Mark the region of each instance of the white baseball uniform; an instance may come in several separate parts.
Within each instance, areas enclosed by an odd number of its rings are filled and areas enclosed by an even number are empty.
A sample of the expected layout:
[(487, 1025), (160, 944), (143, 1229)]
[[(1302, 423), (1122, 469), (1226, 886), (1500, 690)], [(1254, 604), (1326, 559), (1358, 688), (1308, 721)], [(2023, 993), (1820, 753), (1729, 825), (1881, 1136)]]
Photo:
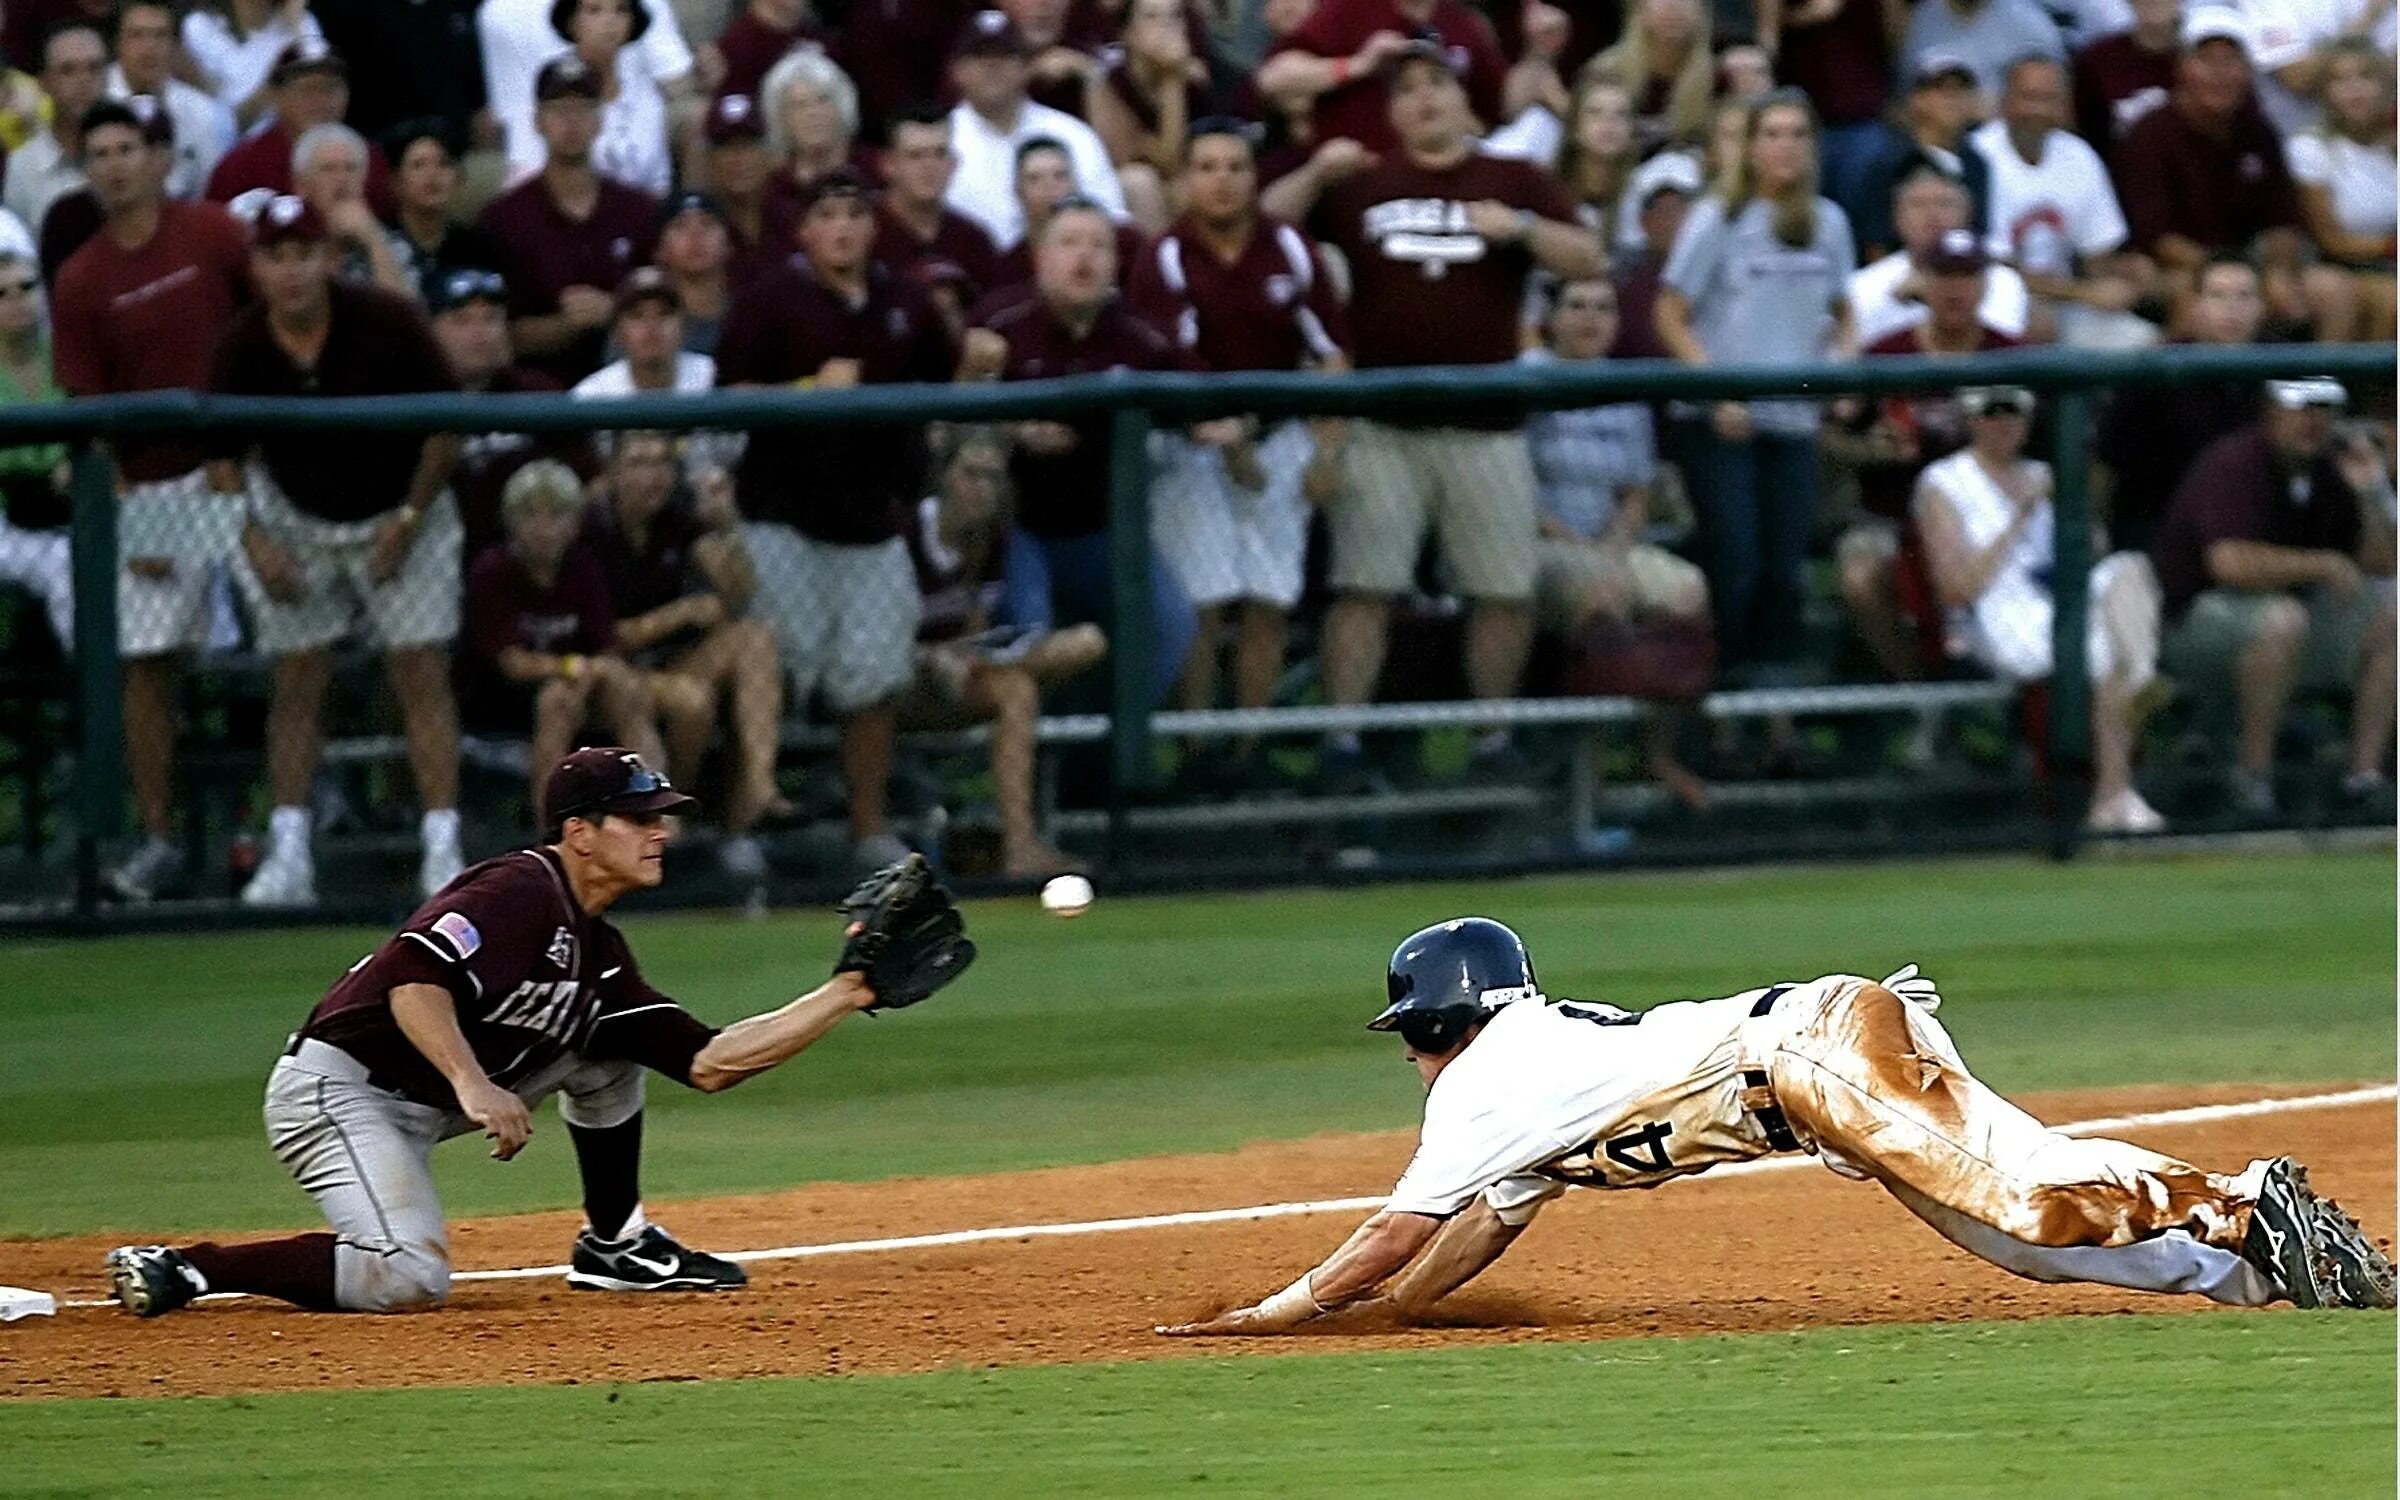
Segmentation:
[(2158, 1292), (2194, 1291), (2233, 1305), (2264, 1305), (2279, 1294), (2239, 1253), (2264, 1162), (2230, 1179), (2120, 1141), (2062, 1136), (1973, 1079), (1931, 1011), (1936, 999), (1912, 1000), (1857, 976), (1839, 975), (1712, 1000), (1671, 1003), (1636, 1012), (1596, 1003), (1519, 1001), (1500, 1010), (1439, 1076), (1429, 1094), (1419, 1148), (1386, 1205), (1391, 1211), (1448, 1217), (1482, 1195), (1505, 1222), (1523, 1224), (1567, 1186), (1648, 1187), (1725, 1162), (1806, 1150), (1842, 1176), (1876, 1180), (1951, 1242), (2013, 1273), (2042, 1281), (2089, 1281)]

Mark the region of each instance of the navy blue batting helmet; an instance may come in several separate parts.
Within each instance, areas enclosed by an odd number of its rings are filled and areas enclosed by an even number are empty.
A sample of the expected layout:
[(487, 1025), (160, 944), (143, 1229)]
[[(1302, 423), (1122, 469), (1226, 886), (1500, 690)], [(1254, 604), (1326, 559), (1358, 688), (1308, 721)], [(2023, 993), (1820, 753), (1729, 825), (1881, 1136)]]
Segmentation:
[(1387, 1006), (1368, 1026), (1372, 1031), (1398, 1031), (1414, 1050), (1431, 1054), (1449, 1051), (1468, 1029), (1510, 1002), (1541, 999), (1531, 959), (1518, 935), (1499, 922), (1479, 917), (1462, 917), (1427, 927), (1405, 939), (1394, 951), (1387, 967)]

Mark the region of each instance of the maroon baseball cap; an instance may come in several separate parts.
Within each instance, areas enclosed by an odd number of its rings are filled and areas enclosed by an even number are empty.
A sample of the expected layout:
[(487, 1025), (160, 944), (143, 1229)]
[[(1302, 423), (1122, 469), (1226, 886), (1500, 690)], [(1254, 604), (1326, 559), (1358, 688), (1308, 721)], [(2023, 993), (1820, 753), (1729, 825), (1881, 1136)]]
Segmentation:
[(562, 759), (545, 780), (544, 804), (555, 823), (572, 816), (592, 817), (608, 813), (670, 813), (697, 806), (697, 800), (674, 789), (666, 775), (647, 766), (636, 752), (620, 746), (579, 748)]
[(1033, 50), (1019, 27), (1003, 10), (984, 9), (971, 16), (958, 37), (952, 53), (954, 58), (1002, 56), (1020, 58), (1030, 57)]
[(319, 37), (302, 36), (285, 47), (278, 55), (269, 73), (269, 83), (279, 86), (307, 72), (322, 72), (346, 79), (348, 72), (347, 65), (340, 55)]
[(871, 195), (867, 183), (857, 172), (845, 166), (835, 168), (798, 189), (796, 203), (799, 216), (804, 218), (820, 203), (830, 198), (846, 196), (869, 202)]
[(535, 79), (535, 97), (537, 104), (572, 98), (599, 102), (602, 97), (602, 83), (596, 71), (578, 55), (570, 52), (552, 59), (541, 68)]
[(302, 198), (291, 194), (277, 194), (259, 206), (251, 225), (251, 248), (262, 250), (286, 243), (320, 243), (328, 239), (328, 229), (320, 213)]
[(741, 141), (763, 141), (765, 134), (764, 118), (750, 94), (730, 93), (718, 96), (712, 101), (704, 122), (703, 134), (710, 145), (723, 145)]
[(1988, 264), (1988, 256), (1979, 238), (1971, 230), (1953, 229), (1942, 234), (1924, 258), (1923, 269), (1927, 274), (1950, 276), (1980, 275)]

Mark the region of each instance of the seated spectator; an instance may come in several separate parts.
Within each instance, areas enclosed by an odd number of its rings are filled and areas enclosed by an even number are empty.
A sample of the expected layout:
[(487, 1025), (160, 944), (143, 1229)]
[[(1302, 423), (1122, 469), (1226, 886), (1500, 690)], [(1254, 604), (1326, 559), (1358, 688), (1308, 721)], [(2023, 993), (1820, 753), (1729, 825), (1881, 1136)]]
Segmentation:
[[(429, 302), (434, 335), (461, 390), (479, 394), (557, 393), (562, 388), (551, 376), (514, 364), (507, 313), (509, 298), (505, 281), (497, 272), (468, 268), (451, 272)], [(462, 531), (461, 559), (469, 568), (485, 549), (503, 538), (501, 502), (507, 481), (526, 464), (539, 457), (557, 458), (583, 474), (596, 471), (589, 433), (532, 434), (502, 431), (464, 435), (451, 483)]]
[[(2101, 416), (2095, 444), (2094, 490), (2110, 523), (2113, 545), (2121, 549), (2147, 549), (2193, 459), (2219, 437), (2251, 423), (2259, 411), (2263, 388), (2257, 379), (2212, 379), (2162, 385), (2131, 385), (2112, 394)], [(2186, 322), (2187, 333), (2173, 342), (2233, 348), (2256, 341), (2265, 312), (2259, 272), (2246, 259), (2230, 255), (2217, 257), (2200, 270)]]
[(506, 250), (479, 227), (459, 221), (461, 176), (457, 141), (446, 123), (430, 115), (402, 123), (383, 142), (393, 164), (397, 212), (392, 222), (396, 250), (412, 271), (419, 300), (433, 307), (440, 289), (453, 273), (467, 269), (495, 271), (505, 262)]
[(731, 242), (728, 278), (735, 291), (790, 255), (793, 222), (788, 203), (771, 190), (772, 165), (766, 145), (766, 122), (751, 95), (722, 93), (712, 101), (703, 124), (702, 188), (720, 208)]
[(2229, 790), (2242, 813), (2265, 817), (2275, 812), (2274, 745), (2295, 688), (2354, 689), (2345, 797), (2370, 804), (2390, 793), (2383, 769), (2391, 744), (2394, 696), (2393, 532), (2383, 507), (2362, 493), (2380, 479), (2380, 461), (2354, 440), (2337, 439), (2334, 422), (2346, 398), (2337, 382), (2321, 379), (2271, 381), (2262, 420), (2221, 437), (2199, 455), (2182, 482), (2151, 550), (2169, 621), (2162, 659), (2179, 683), (2216, 692), (2231, 685), (2238, 717), (2237, 754)]
[(1101, 627), (1087, 622), (1045, 632), (992, 626), (998, 588), (991, 583), (1003, 544), (1007, 458), (1004, 444), (987, 435), (971, 434), (961, 441), (941, 471), (936, 493), (919, 503), (910, 539), (925, 605), (912, 682), (897, 706), (899, 724), (906, 730), (939, 731), (989, 722), (992, 789), (1001, 824), (1002, 872), (1015, 878), (1040, 879), (1082, 868), (1041, 838), (1035, 814), (1035, 766), (1042, 691), (1097, 666), (1108, 649)]
[(337, 275), (412, 298), (419, 296), (411, 243), (382, 224), (364, 198), (369, 144), (346, 125), (336, 123), (313, 127), (294, 144), (293, 178), (295, 194), (314, 207), (326, 225), (337, 253)]
[(757, 586), (728, 488), (717, 486), (711, 498), (695, 501), (679, 482), (677, 440), (665, 432), (616, 433), (602, 496), (585, 517), (584, 543), (599, 559), (616, 615), (616, 651), (644, 677), (658, 711), (673, 776), (684, 785), (696, 785), (723, 707), (730, 715), (733, 755), (719, 856), (729, 873), (752, 879), (766, 874), (765, 858), (751, 830), (764, 818), (787, 818), (793, 809), (776, 788), (775, 769), (783, 706), (782, 674), (771, 632), (757, 619), (743, 617)]
[[(1891, 216), (1900, 248), (1848, 275), (1845, 293), (1860, 343), (1873, 343), (1925, 320), (1923, 288), (1928, 260), (1956, 235), (1976, 240), (1970, 228), (1967, 193), (1954, 180), (1929, 167), (1920, 167), (1901, 182), (1895, 193)], [(2026, 334), (2031, 298), (2023, 275), (2006, 264), (1987, 264), (1978, 245), (1979, 321), (2016, 340)]]
[(747, 0), (713, 43), (721, 68), (712, 87), (717, 98), (732, 95), (755, 97), (760, 96), (764, 79), (776, 63), (804, 44), (823, 47), (827, 39), (815, 23), (808, 0)]
[(1704, 188), (1698, 159), (1682, 152), (1667, 152), (1651, 158), (1638, 169), (1625, 195), (1631, 210), (1625, 218), (1638, 237), (1630, 247), (1620, 247), (1611, 264), (1619, 311), (1619, 334), (1611, 358), (1671, 358), (1657, 334), (1656, 305), (1662, 274), (1691, 205)]
[(1171, 216), (1165, 184), (1179, 174), (1190, 126), (1210, 113), (1207, 65), (1194, 51), (1186, 25), (1184, 0), (1127, 0), (1120, 39), (1086, 85), (1084, 113), (1116, 165), (1132, 219), (1151, 235), (1163, 231)]
[[(2014, 683), (2040, 682), (2052, 677), (2056, 523), (2050, 467), (2023, 455), (2035, 405), (2031, 393), (2016, 387), (1970, 387), (1958, 395), (1972, 431), (1968, 448), (1929, 466), (1918, 481), (1913, 512), (1940, 601), (1957, 618), (1968, 652), (1981, 668)], [(2159, 584), (2147, 556), (2121, 551), (2099, 560), (2090, 572), (2085, 663), (2090, 678), (2094, 785), (2086, 825), (2098, 832), (2158, 833), (2166, 822), (2142, 797), (2132, 779), (2132, 751), (2146, 716), (2155, 706), (2160, 624)]]
[(2393, 336), (2395, 231), (2400, 228), (2400, 164), (2395, 161), (2393, 61), (2363, 38), (2351, 37), (2330, 46), (2323, 76), (2324, 119), (2321, 125), (2290, 137), (2288, 156), (2305, 223), (2324, 261), (2308, 271), (2306, 283), (2319, 337), (2331, 340), (2390, 340)]
[(787, 216), (796, 215), (798, 201), (819, 180), (836, 171), (849, 171), (873, 183), (873, 163), (858, 143), (859, 117), (856, 89), (844, 71), (820, 50), (804, 47), (786, 56), (769, 71), (757, 99), (765, 123), (765, 144), (771, 163), (769, 192)]
[(1902, 44), (1902, 63), (1912, 70), (1921, 70), (1934, 57), (1956, 58), (1970, 69), (1979, 100), (1972, 117), (1981, 120), (2001, 91), (2005, 68), (2021, 58), (2038, 55), (2064, 61), (2068, 47), (2059, 26), (2036, 0), (1925, 0), (1913, 8)]
[(673, 290), (682, 320), (682, 348), (691, 354), (712, 355), (719, 341), (731, 296), (729, 274), (732, 240), (723, 208), (704, 194), (683, 192), (670, 201), (664, 210), (653, 262)]
[(878, 200), (878, 229), (875, 250), (876, 261), (895, 274), (915, 276), (923, 282), (948, 281), (953, 289), (944, 313), (954, 320), (954, 333), (963, 332), (965, 312), (998, 286), (998, 251), (981, 225), (946, 206), (944, 200), (958, 162), (950, 144), (951, 123), (946, 113), (923, 106), (890, 122), (879, 165), (886, 188)]
[(1976, 120), (1976, 95), (1972, 70), (1957, 57), (1935, 54), (1918, 63), (1902, 106), (1902, 119), (1872, 166), (1863, 172), (1857, 200), (1862, 213), (1857, 239), (1868, 259), (1885, 255), (1901, 243), (1892, 215), (1900, 186), (1925, 167), (1960, 184), (1970, 202), (1966, 226), (1981, 232), (1987, 227), (1988, 169), (1981, 155), (1968, 147), (1967, 132)]
[(204, 0), (183, 17), (180, 40), (201, 84), (234, 118), (237, 130), (246, 134), (273, 110), (273, 91), (268, 75), (285, 49), (305, 39), (324, 40), (320, 25), (302, 0)]
[(1118, 175), (1100, 138), (1081, 120), (1028, 98), (1032, 51), (1017, 23), (998, 10), (977, 11), (962, 32), (950, 68), (961, 101), (950, 111), (950, 145), (958, 161), (947, 193), (948, 206), (978, 223), (1000, 248), (1014, 248), (1027, 229), (1015, 188), (1017, 153), (1026, 141), (1039, 137), (1055, 139), (1068, 149), (1077, 183), (1114, 221), (1123, 222), (1128, 215)]
[(600, 83), (591, 68), (571, 52), (545, 64), (536, 82), (535, 126), (547, 148), (541, 172), (496, 198), (482, 213), (481, 228), (506, 248), (508, 263), (502, 267), (515, 300), (512, 335), (521, 358), (565, 383), (582, 379), (601, 364), (607, 326), (614, 316), (613, 289), (650, 256), (660, 209), (656, 200), (597, 171), (592, 153), (600, 126)]
[[(525, 160), (538, 167), (543, 157), (530, 146), (540, 135), (531, 125), (539, 103), (539, 74), (573, 49), (554, 16), (557, 0), (479, 0), (474, 18), (484, 83), (483, 95), (509, 146), (512, 165)], [(695, 59), (678, 22), (676, 8), (665, 0), (635, 0), (644, 19), (639, 23), (628, 68), (643, 74), (662, 90), (673, 90), (677, 99), (696, 98)], [(521, 155), (514, 143), (526, 139), (531, 155)], [(328, 0), (314, 0), (321, 8)]]
[[(1658, 478), (1651, 408), (1637, 401), (1578, 410), (1540, 412), (1528, 419), (1527, 434), (1541, 511), (1536, 603), (1542, 625), (1571, 636), (1598, 619), (1621, 625), (1664, 619), (1708, 622), (1707, 584), (1700, 568), (1647, 541), (1652, 491)], [(1521, 362), (1542, 366), (1605, 358), (1618, 336), (1616, 293), (1606, 278), (1592, 277), (1559, 284), (1546, 321), (1546, 345), (1526, 351)], [(1647, 722), (1646, 745), (1650, 773), (1677, 798), (1697, 810), (1706, 806), (1706, 787), (1674, 754), (1674, 719), (1654, 713)]]
[(1510, 65), (1489, 20), (1461, 0), (1318, 0), (1302, 21), (1278, 39), (1256, 74), (1256, 88), (1278, 111), (1310, 120), (1312, 147), (1339, 140), (1354, 141), (1371, 156), (1390, 152), (1400, 144), (1388, 110), (1387, 70), (1415, 43), (1427, 43), (1464, 62), (1463, 76), (1472, 122), (1483, 128), (1497, 127), (1508, 118), (1505, 95)]
[(115, 59), (105, 87), (109, 97), (121, 99), (143, 94), (156, 98), (174, 123), (175, 165), (167, 183), (170, 198), (199, 198), (215, 166), (233, 142), (232, 115), (205, 91), (176, 76), (178, 16), (172, 0), (121, 0), (115, 15)]
[(592, 724), (602, 739), (631, 747), (651, 765), (666, 765), (650, 687), (643, 673), (617, 652), (617, 619), (600, 559), (581, 537), (586, 507), (581, 480), (561, 463), (536, 459), (510, 478), (502, 499), (507, 538), (479, 555), (469, 572), (465, 706), (469, 722), (484, 730), (531, 732), (529, 760), (535, 826), (547, 826), (541, 800), (546, 774)]
[[(69, 457), (65, 444), (47, 442), (0, 449), (0, 585), (28, 590), (43, 602), (54, 638), (63, 652), (73, 645), (73, 591), (70, 542)], [(44, 323), (40, 283), (33, 260), (20, 252), (0, 250), (0, 406), (14, 408), (62, 401), (65, 394), (52, 376), (50, 342)]]
[(99, 30), (91, 25), (63, 25), (40, 42), (40, 85), (48, 106), (48, 127), (8, 154), (0, 200), (25, 228), (38, 234), (53, 202), (87, 183), (82, 166), (82, 120), (103, 99), (108, 65), (107, 46)]
[[(1059, 205), (1071, 199), (1090, 201), (1075, 178), (1072, 156), (1060, 142), (1038, 136), (1020, 145), (1015, 183), (1020, 220), (1025, 227), (1025, 237), (994, 261), (992, 298), (1008, 298), (1033, 281), (1033, 244), (1042, 226)], [(1146, 246), (1142, 231), (1128, 224), (1118, 224), (1115, 231), (1119, 272), (1140, 262)]]
[[(318, 39), (303, 39), (287, 47), (268, 76), (274, 100), (271, 124), (239, 142), (221, 158), (207, 180), (206, 196), (245, 212), (266, 198), (294, 191), (292, 172), (293, 149), (301, 136), (320, 125), (344, 122), (350, 105), (349, 69), (342, 57)], [(389, 165), (379, 150), (369, 147), (365, 194), (378, 215), (394, 211)]]
[(2362, 43), (2381, 59), (2381, 71), (2390, 78), (2396, 39), (2394, 14), (2388, 0), (2338, 0), (2322, 4), (2293, 0), (2250, 0), (2244, 10), (2253, 31), (2253, 61), (2259, 72), (2259, 102), (2269, 121), (2287, 138), (2321, 123), (2326, 82), (2336, 50), (2350, 42)]
[(2128, 228), (2100, 156), (2064, 128), (2068, 86), (2062, 65), (2052, 59), (2034, 56), (2009, 68), (1999, 116), (1970, 135), (1971, 148), (1988, 164), (1990, 246), (2021, 273), (2036, 299), (2029, 337), (2033, 342), (2062, 342), (2079, 347), (2134, 349), (2156, 341), (2157, 329), (2131, 314), (2149, 279), (2148, 263), (2124, 250)]
[(1715, 65), (1708, 32), (1708, 17), (1699, 0), (1639, 0), (1631, 12), (1623, 38), (1587, 63), (1578, 81), (1603, 77), (1618, 84), (1632, 101), (1634, 136), (1644, 155), (1671, 144), (1698, 142), (1708, 125), (1715, 88)]
[[(697, 395), (717, 386), (717, 361), (711, 356), (690, 351), (683, 333), (683, 311), (674, 282), (656, 267), (641, 267), (630, 273), (616, 291), (611, 340), (623, 356), (575, 385), (573, 393), (584, 399), (666, 394)], [(684, 443), (683, 473), (705, 491), (720, 487), (743, 451), (744, 435), (737, 432), (696, 431)], [(611, 440), (600, 433), (598, 443), (605, 453)]]
[(2165, 103), (2172, 85), (2180, 47), (2182, 0), (2129, 0), (2134, 22), (2131, 29), (2087, 43), (2074, 57), (2075, 131), (2106, 160), (2112, 160), (2121, 136), (2150, 111)]
[[(604, 176), (657, 198), (670, 188), (674, 171), (673, 145), (685, 123), (697, 117), (699, 106), (690, 53), (662, 0), (549, 0), (539, 13), (547, 35), (519, 34), (519, 28), (536, 14), (521, 0), (515, 6), (485, 5), (477, 20), (484, 35), (490, 107), (503, 129), (509, 176), (516, 182), (542, 169), (547, 141), (538, 123), (540, 76), (564, 57), (578, 58), (596, 83), (599, 120), (592, 152), (593, 165)], [(505, 9), (512, 39), (493, 55), (493, 17)], [(657, 33), (675, 33), (653, 43)]]
[(1777, 87), (1772, 57), (1756, 44), (1743, 43), (1722, 48), (1717, 57), (1718, 94), (1723, 98), (1752, 103)]
[(1783, 82), (1803, 90), (1820, 110), (1824, 191), (1861, 225), (1873, 216), (1864, 197), (1866, 179), (1884, 150), (1888, 136), (1883, 119), (1899, 69), (1895, 56), (1901, 12), (1886, 0), (1760, 0), (1757, 18), (1758, 43)]

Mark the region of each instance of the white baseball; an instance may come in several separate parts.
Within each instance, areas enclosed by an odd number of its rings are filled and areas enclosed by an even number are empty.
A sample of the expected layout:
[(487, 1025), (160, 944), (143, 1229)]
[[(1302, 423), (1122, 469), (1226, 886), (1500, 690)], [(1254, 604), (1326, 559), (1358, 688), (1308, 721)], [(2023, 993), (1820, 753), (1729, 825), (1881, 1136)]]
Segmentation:
[(1051, 878), (1041, 890), (1039, 899), (1043, 908), (1052, 914), (1064, 918), (1080, 916), (1090, 905), (1094, 897), (1094, 890), (1089, 880), (1082, 875), (1068, 874)]

